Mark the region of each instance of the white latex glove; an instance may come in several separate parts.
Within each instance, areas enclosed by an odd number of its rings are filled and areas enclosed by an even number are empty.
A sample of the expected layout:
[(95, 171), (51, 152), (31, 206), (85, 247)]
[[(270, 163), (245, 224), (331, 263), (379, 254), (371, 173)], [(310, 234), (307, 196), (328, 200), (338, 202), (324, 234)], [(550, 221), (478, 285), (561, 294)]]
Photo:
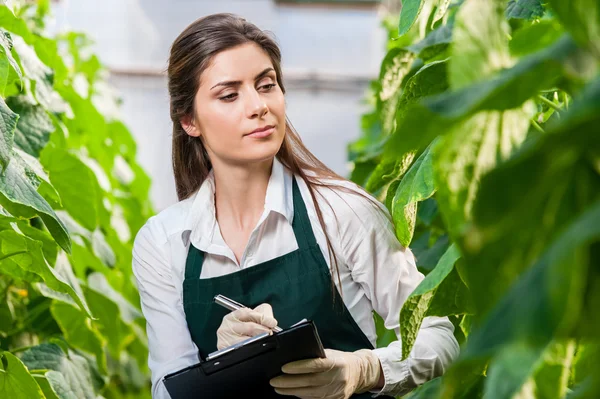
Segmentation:
[(258, 335), (265, 332), (272, 332), (272, 328), (277, 326), (277, 321), (273, 316), (272, 308), (268, 303), (263, 303), (253, 309), (247, 308), (239, 309), (227, 314), (223, 319), (221, 324), (217, 331), (217, 348), (219, 350), (251, 337)]
[(326, 358), (309, 359), (289, 363), (283, 366), (282, 371), (286, 374), (271, 379), (270, 383), (278, 394), (296, 396), (300, 398), (341, 399), (346, 399), (356, 393), (362, 393), (373, 389), (379, 382), (381, 370), (380, 362), (377, 356), (370, 350), (364, 349), (354, 352), (347, 352), (325, 349)]

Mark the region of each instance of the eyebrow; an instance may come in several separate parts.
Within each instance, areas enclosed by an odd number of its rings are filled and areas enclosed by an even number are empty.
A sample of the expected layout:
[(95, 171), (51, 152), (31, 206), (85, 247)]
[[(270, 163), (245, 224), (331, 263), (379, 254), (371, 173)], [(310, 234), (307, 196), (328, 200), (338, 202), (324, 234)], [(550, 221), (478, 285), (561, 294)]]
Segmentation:
[[(241, 85), (242, 81), (224, 81), (219, 83), (218, 83), (212, 87), (211, 87), (210, 91), (216, 87), (221, 86), (231, 87), (229, 86), (237, 86)], [(271, 67), (268, 67), (258, 74), (254, 79), (255, 81), (260, 79), (270, 72), (275, 70)]]

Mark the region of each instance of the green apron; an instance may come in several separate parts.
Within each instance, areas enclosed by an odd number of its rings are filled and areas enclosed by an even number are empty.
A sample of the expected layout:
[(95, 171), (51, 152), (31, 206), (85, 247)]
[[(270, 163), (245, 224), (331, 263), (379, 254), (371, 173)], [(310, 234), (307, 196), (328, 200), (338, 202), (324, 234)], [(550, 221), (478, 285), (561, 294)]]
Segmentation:
[[(305, 204), (301, 196), (296, 180), (293, 178), (293, 198), (294, 214), (292, 226), (299, 248), (292, 252), (257, 265), (226, 275), (204, 279), (200, 278), (204, 257), (204, 253), (190, 244), (186, 265), (183, 287), (183, 304), (190, 333), (199, 350), (202, 359), (217, 349), (217, 339), (216, 332), (228, 311), (212, 302), (215, 295), (221, 294), (252, 308), (262, 303), (268, 303), (272, 306), (275, 317), (282, 328), (288, 327), (304, 318), (314, 321), (324, 347), (344, 351), (354, 351), (365, 348), (373, 349), (372, 344), (359, 327), (344, 304), (337, 290), (332, 290), (330, 271), (313, 233)], [(261, 397), (285, 397), (277, 394), (272, 390), (268, 393), (261, 393)], [(367, 392), (351, 398), (370, 398), (372, 394)]]

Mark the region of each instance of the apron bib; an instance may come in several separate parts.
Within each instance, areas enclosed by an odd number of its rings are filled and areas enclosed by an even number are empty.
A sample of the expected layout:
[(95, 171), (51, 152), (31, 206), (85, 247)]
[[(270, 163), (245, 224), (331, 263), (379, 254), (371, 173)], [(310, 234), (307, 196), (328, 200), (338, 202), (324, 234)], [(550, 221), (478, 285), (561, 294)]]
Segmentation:
[[(314, 321), (324, 347), (344, 351), (355, 351), (361, 349), (373, 349), (372, 344), (359, 327), (344, 304), (336, 288), (332, 291), (330, 271), (314, 236), (306, 208), (295, 179), (293, 179), (293, 196), (294, 214), (292, 226), (299, 248), (292, 252), (257, 265), (226, 275), (204, 279), (200, 278), (205, 253), (190, 244), (186, 262), (185, 277), (183, 284), (183, 305), (189, 330), (192, 338), (199, 350), (202, 361), (210, 353), (217, 350), (217, 339), (216, 332), (224, 317), (229, 311), (213, 303), (214, 296), (221, 294), (252, 308), (262, 303), (269, 303), (280, 327), (284, 328), (288, 327), (304, 318)], [(268, 392), (251, 394), (266, 398), (277, 398), (290, 397), (276, 394), (271, 387)], [(351, 398), (370, 398), (372, 394), (367, 392)]]

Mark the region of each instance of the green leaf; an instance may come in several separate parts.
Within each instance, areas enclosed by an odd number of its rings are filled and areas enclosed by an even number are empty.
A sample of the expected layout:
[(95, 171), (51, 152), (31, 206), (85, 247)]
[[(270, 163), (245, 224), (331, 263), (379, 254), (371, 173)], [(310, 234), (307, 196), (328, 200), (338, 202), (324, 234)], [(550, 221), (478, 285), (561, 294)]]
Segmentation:
[(420, 386), (409, 394), (402, 398), (411, 399), (430, 399), (439, 397), (441, 389), (442, 383), (441, 377), (437, 377), (427, 382)]
[(39, 103), (49, 110), (54, 110), (55, 102), (60, 100), (60, 98), (53, 88), (54, 76), (53, 71), (39, 59), (34, 49), (19, 36), (15, 36), (13, 40), (14, 48), (20, 58), (25, 76), (32, 86), (31, 91)]
[[(13, 47), (12, 40), (10, 34), (4, 31), (0, 31), (0, 49), (4, 54), (8, 63), (21, 81), (23, 77), (21, 69), (18, 63), (15, 59), (11, 51)], [(4, 91), (4, 88), (1, 89)]]
[(434, 158), (433, 166), (434, 170), (434, 176), (438, 190), (437, 200), (445, 223), (452, 235), (461, 235), (465, 225), (471, 218), (471, 212), (478, 190), (480, 178), (497, 164), (498, 160), (505, 160), (511, 155), (512, 151), (522, 143), (528, 130), (531, 112), (522, 109), (502, 112), (486, 112), (480, 113), (450, 128), (448, 132), (433, 148)]
[(510, 0), (506, 8), (505, 16), (509, 19), (513, 18), (518, 19), (528, 19), (541, 18), (544, 14), (545, 10), (543, 5), (540, 0)]
[(16, 17), (14, 13), (4, 4), (0, 4), (0, 26), (4, 29), (17, 34), (22, 37), (27, 41), (32, 40), (33, 36), (26, 23), (23, 18)]
[(13, 153), (13, 158), (6, 169), (0, 175), (0, 204), (12, 214), (19, 217), (30, 218), (39, 215), (55, 240), (62, 248), (69, 252), (71, 244), (66, 228), (50, 206), (36, 190), (40, 182), (39, 178), (30, 170), (28, 166), (17, 154)]
[(72, 352), (66, 354), (57, 344), (41, 344), (25, 351), (22, 356), (22, 361), (30, 369), (52, 370), (57, 373), (52, 373), (50, 377), (46, 374), (49, 383), (60, 398), (96, 399), (96, 395), (93, 390), (92, 378), (89, 366), (85, 358)]
[(539, 397), (550, 399), (561, 399), (565, 397), (568, 391), (570, 371), (574, 356), (575, 348), (575, 343), (572, 341), (558, 341), (551, 344), (546, 349), (541, 360), (542, 364), (539, 366), (534, 378), (537, 392)]
[[(416, 104), (410, 104), (400, 112), (396, 130), (385, 145), (384, 159), (392, 158), (409, 151), (421, 150), (440, 134), (451, 130), (464, 123), (463, 119), (478, 111), (495, 109), (506, 110), (519, 107), (529, 98), (537, 94), (539, 90), (551, 87), (562, 73), (564, 63), (577, 49), (569, 38), (565, 37), (550, 48), (525, 58), (512, 68), (501, 71), (490, 80), (479, 82), (455, 91), (446, 92), (442, 94), (426, 97)], [(534, 113), (526, 106), (527, 112)], [(418, 74), (411, 78), (419, 79)], [(441, 63), (438, 68), (444, 68)]]
[(14, 399), (43, 399), (45, 398), (40, 388), (28, 371), (24, 364), (17, 358), (9, 352), (0, 352), (0, 397)]
[(508, 39), (510, 30), (508, 24), (504, 18), (504, 1), (498, 0), (481, 1), (477, 0), (466, 0), (457, 13), (453, 31), (452, 54), (449, 67), (449, 79), (452, 89), (458, 89), (475, 83), (484, 81), (500, 70), (512, 66), (514, 62), (511, 58), (508, 49)]
[(33, 239), (42, 243), (42, 248), (43, 254), (48, 263), (52, 265), (56, 262), (58, 251), (58, 247), (56, 243), (50, 234), (45, 231), (35, 227), (31, 226), (30, 221), (17, 221), (15, 226), (12, 228), (16, 231)]
[(548, 0), (548, 3), (554, 11), (556, 15), (563, 25), (571, 34), (577, 42), (583, 46), (588, 47), (594, 52), (596, 58), (600, 58), (600, 3), (596, 0), (572, 0), (568, 1), (558, 0)]
[(422, 322), (425, 317), (429, 315), (429, 307), (442, 283), (449, 274), (453, 270), (454, 264), (460, 256), (460, 254), (456, 246), (452, 245), (441, 258), (435, 269), (425, 277), (404, 303), (400, 313), (400, 329), (402, 340), (402, 344), (403, 358), (407, 358), (411, 351)]
[(14, 135), (14, 141), (15, 145), (25, 152), (35, 157), (39, 157), (41, 151), (46, 145), (49, 139), (50, 134), (54, 131), (54, 126), (52, 121), (43, 107), (35, 104), (30, 97), (24, 96), (12, 97), (6, 99), (7, 105), (15, 112), (20, 115), (18, 121)]
[(453, 23), (448, 23), (432, 31), (422, 40), (407, 47), (407, 49), (418, 55), (418, 57), (426, 61), (438, 56), (447, 49), (452, 41), (452, 35)]
[(99, 332), (106, 338), (109, 351), (114, 358), (119, 358), (121, 351), (125, 349), (136, 337), (131, 327), (123, 319), (118, 305), (111, 299), (107, 296), (93, 289), (85, 289), (85, 295), (89, 303), (93, 313), (97, 318), (95, 324)]
[(98, 197), (100, 194), (100, 188), (96, 177), (93, 171), (75, 155), (65, 150), (52, 147), (47, 147), (42, 153), (40, 161), (48, 172), (50, 180), (60, 195), (64, 208), (75, 220), (83, 225), (87, 229), (93, 231), (98, 226), (97, 213)]
[(463, 88), (455, 91), (445, 93), (425, 100), (424, 104), (432, 110), (439, 113), (448, 118), (459, 118), (481, 110), (506, 110), (519, 107), (528, 99), (536, 95), (540, 90), (552, 88), (558, 78), (562, 76), (564, 69), (564, 64), (569, 57), (577, 53), (577, 48), (569, 37), (564, 37), (553, 46), (524, 58), (513, 67), (501, 71), (489, 79)]
[(548, 345), (555, 335), (567, 332), (573, 327), (581, 307), (582, 297), (582, 288), (586, 278), (589, 244), (600, 239), (600, 201), (598, 201), (568, 225), (555, 239), (539, 260), (512, 285), (499, 302), (486, 316), (479, 328), (471, 332), (468, 342), (461, 355), (462, 361), (496, 354), (508, 344), (514, 342), (523, 342), (533, 345)]
[(560, 24), (555, 19), (547, 19), (518, 30), (514, 33), (509, 44), (511, 54), (515, 56), (521, 56), (543, 50), (549, 47), (557, 41), (563, 35), (564, 30)]
[(417, 19), (423, 7), (424, 0), (403, 0), (399, 23), (398, 32), (400, 36), (406, 34), (410, 29)]
[(102, 273), (94, 272), (88, 276), (88, 286), (94, 290), (101, 293), (114, 302), (118, 306), (121, 317), (127, 323), (132, 323), (139, 319), (143, 318), (142, 313), (123, 297), (123, 295), (112, 287)]
[(14, 139), (14, 132), (16, 128), (19, 115), (14, 112), (8, 107), (3, 98), (0, 97), (0, 173), (6, 168), (9, 163), (11, 158)]
[(404, 116), (409, 105), (424, 97), (431, 96), (442, 92), (448, 89), (447, 74), (447, 67), (448, 63), (445, 59), (441, 61), (434, 61), (427, 64), (421, 68), (411, 77), (407, 80), (398, 103), (396, 117), (398, 127), (401, 123), (401, 120)]
[(6, 254), (21, 251), (25, 251), (25, 253), (10, 257), (0, 262), (0, 266), (5, 272), (12, 270), (16, 264), (21, 269), (27, 272), (36, 274), (45, 282), (47, 286), (56, 291), (69, 294), (81, 309), (82, 309), (91, 317), (90, 312), (84, 297), (77, 291), (77, 287), (71, 285), (49, 265), (43, 255), (41, 248), (41, 243), (30, 238), (9, 230), (0, 231), (1, 253)]
[(432, 26), (438, 21), (442, 19), (446, 13), (451, 2), (451, 0), (439, 0), (438, 3), (436, 11), (432, 20)]
[(533, 139), (508, 161), (495, 169), (482, 179), (473, 211), (473, 226), (462, 240), (461, 248), (469, 266), (465, 271), (466, 280), (473, 293), (480, 311), (484, 312), (503, 296), (506, 290), (524, 270), (532, 264), (558, 231), (576, 215), (584, 210), (600, 194), (600, 179), (589, 163), (590, 151), (600, 152), (600, 137), (593, 132), (600, 122), (600, 78), (589, 87), (561, 118), (560, 123), (550, 130), (550, 134)]
[(53, 301), (50, 310), (53, 316), (70, 345), (81, 350), (86, 351), (95, 356), (98, 367), (102, 374), (106, 374), (107, 370), (106, 359), (103, 348), (104, 344), (104, 339), (94, 326), (89, 318), (77, 308), (65, 303)]
[(517, 342), (504, 348), (494, 360), (490, 364), (487, 372), (488, 376), (485, 386), (485, 397), (491, 399), (512, 399), (516, 394), (520, 392), (523, 386), (526, 382), (533, 374), (543, 351), (544, 347), (536, 347), (531, 345), (527, 345), (521, 342)]
[(32, 156), (21, 150), (15, 148), (14, 152), (19, 155), (24, 164), (27, 174), (33, 174), (37, 177), (35, 185), (39, 184), (37, 190), (40, 195), (52, 205), (61, 206), (61, 202), (59, 194), (51, 183), (49, 178), (39, 160), (39, 159)]
[(431, 150), (431, 145), (419, 157), (410, 168), (406, 174), (402, 179), (396, 190), (392, 205), (392, 214), (395, 227), (396, 235), (403, 246), (408, 247), (413, 237), (416, 219), (417, 203), (430, 197), (434, 194), (435, 190), (433, 179), (433, 174)]
[(393, 48), (387, 54), (382, 63), (379, 79), (381, 83), (381, 88), (377, 95), (377, 108), (379, 111), (382, 124), (382, 130), (384, 134), (388, 134), (389, 132), (393, 131), (397, 105), (401, 86), (404, 79), (409, 72), (415, 57), (413, 53), (407, 50), (399, 48)]

